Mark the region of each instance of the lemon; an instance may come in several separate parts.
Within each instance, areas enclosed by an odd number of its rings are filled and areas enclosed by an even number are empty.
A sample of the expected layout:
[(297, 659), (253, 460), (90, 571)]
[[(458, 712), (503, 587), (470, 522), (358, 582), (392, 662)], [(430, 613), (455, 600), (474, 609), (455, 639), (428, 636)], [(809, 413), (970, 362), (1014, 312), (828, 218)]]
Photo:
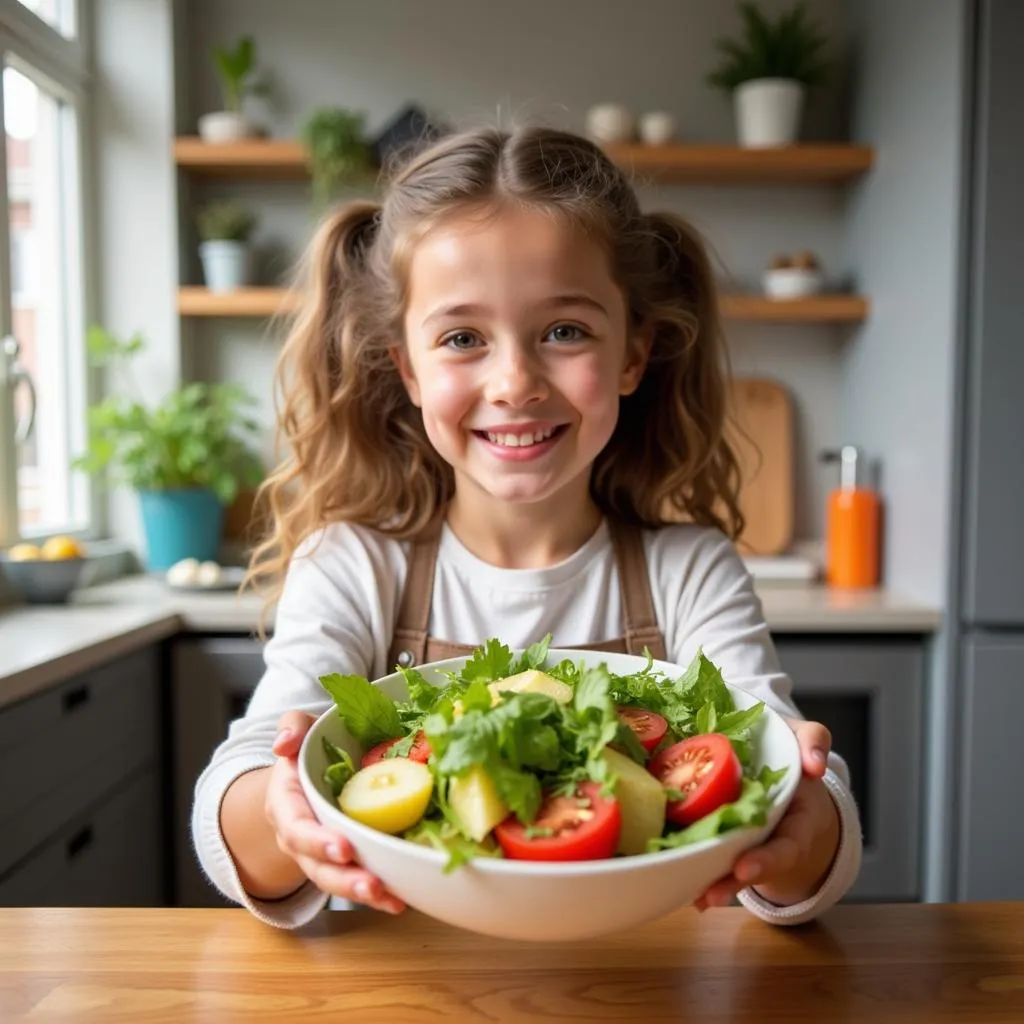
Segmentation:
[(10, 548), (8, 552), (8, 556), (11, 561), (28, 561), (38, 559), (42, 557), (42, 553), (39, 547), (30, 543), (21, 543)]
[(415, 825), (425, 813), (433, 791), (433, 776), (427, 765), (402, 757), (396, 757), (375, 762), (355, 773), (344, 786), (338, 798), (340, 809), (351, 818), (379, 831), (391, 834), (397, 834)]
[(60, 535), (49, 538), (43, 545), (41, 553), (42, 558), (48, 560), (63, 560), (84, 557), (84, 550), (77, 540), (68, 536)]

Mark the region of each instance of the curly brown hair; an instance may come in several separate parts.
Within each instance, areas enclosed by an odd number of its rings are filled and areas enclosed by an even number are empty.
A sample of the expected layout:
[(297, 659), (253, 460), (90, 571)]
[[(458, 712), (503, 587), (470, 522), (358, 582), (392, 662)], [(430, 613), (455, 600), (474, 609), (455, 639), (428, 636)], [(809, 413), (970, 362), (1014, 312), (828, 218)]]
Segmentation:
[(642, 213), (630, 182), (597, 145), (573, 134), (538, 126), (510, 131), (483, 129), (445, 137), (388, 175), (383, 202), (357, 201), (335, 211), (320, 226), (305, 262), (304, 303), (293, 323), (278, 364), (278, 444), (288, 453), (262, 486), (256, 503), (270, 526), (251, 556), (247, 583), (268, 585), (268, 604), (279, 595), (285, 570), (298, 545), (326, 524), (341, 521), (368, 526), (401, 539), (417, 536), (439, 516), (454, 492), (454, 473), (428, 441), (419, 411), (410, 401), (388, 350), (401, 339), (411, 251), (434, 225), (460, 208), (494, 207), (509, 201), (550, 211), (584, 227), (609, 250), (614, 277), (624, 292), (632, 324), (652, 332), (651, 357), (638, 390), (622, 400), (619, 420), (611, 440), (595, 461), (591, 482), (592, 497), (604, 514), (651, 528), (682, 520), (717, 526), (734, 539), (742, 530), (737, 459), (726, 438), (726, 355), (720, 332), (712, 268), (702, 240), (684, 220), (671, 214)]

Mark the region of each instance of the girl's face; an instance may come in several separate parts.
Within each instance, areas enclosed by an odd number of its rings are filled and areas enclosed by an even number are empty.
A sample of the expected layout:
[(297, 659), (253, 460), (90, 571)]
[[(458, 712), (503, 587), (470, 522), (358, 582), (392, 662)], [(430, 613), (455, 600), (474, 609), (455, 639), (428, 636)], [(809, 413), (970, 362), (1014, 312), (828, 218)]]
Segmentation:
[(618, 418), (620, 397), (637, 389), (650, 346), (629, 334), (625, 296), (613, 279), (604, 248), (552, 215), (509, 207), (489, 216), (463, 216), (445, 221), (418, 243), (411, 259), (408, 303), (404, 318), (406, 345), (393, 351), (411, 400), (421, 409), (428, 438), (454, 470), (460, 496), (472, 489), (504, 502), (527, 503), (545, 501), (574, 484), (586, 496), (591, 465), (611, 437)]

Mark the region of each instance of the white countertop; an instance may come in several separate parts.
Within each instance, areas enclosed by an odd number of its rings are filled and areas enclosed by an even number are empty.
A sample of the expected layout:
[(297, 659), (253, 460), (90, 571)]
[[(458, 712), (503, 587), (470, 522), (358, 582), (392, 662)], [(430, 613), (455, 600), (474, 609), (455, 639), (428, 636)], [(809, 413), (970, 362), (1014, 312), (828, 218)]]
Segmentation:
[[(255, 634), (263, 599), (253, 594), (216, 593), (206, 594), (174, 592), (159, 577), (135, 576), (80, 592), (68, 606), (18, 606), (0, 609), (0, 707), (140, 647), (184, 632)], [(768, 626), (776, 633), (929, 633), (940, 626), (942, 615), (940, 608), (905, 599), (884, 590), (839, 592), (822, 586), (757, 584)], [(272, 612), (266, 623), (272, 628)]]

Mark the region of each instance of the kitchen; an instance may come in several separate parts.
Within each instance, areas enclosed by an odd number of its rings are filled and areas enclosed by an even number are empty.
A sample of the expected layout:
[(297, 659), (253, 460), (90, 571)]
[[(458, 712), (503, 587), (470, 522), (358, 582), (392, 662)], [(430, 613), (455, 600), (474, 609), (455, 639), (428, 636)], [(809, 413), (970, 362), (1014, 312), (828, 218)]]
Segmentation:
[[(1007, 2), (811, 3), (839, 65), (807, 104), (799, 141), (868, 150), (847, 170), (742, 171), (731, 102), (705, 81), (717, 58), (714, 41), (742, 30), (734, 5), (704, 0), (519, 6), (487, 14), (460, 0), (437, 10), (400, 0), (366, 6), (307, 1), (286, 10), (268, 0), (177, 3), (100, 0), (77, 5), (91, 47), (89, 169), (90, 317), (117, 337), (145, 336), (131, 376), (151, 403), (177, 381), (242, 382), (254, 393), (266, 457), (280, 324), (268, 318), (318, 212), (294, 144), (315, 109), (337, 105), (363, 113), (373, 137), (410, 103), (457, 124), (537, 118), (582, 132), (599, 103), (672, 114), (676, 143), (728, 146), (730, 160), (709, 171), (636, 169), (642, 206), (682, 212), (708, 238), (721, 264), (729, 358), (755, 398), (770, 395), (772, 420), (752, 427), (771, 457), (747, 494), (762, 501), (751, 527), (770, 536), (753, 568), (766, 619), (803, 712), (827, 724), (849, 765), (866, 838), (863, 866), (843, 912), (866, 915), (875, 906), (1019, 901), (1024, 832), (999, 812), (1014, 805), (1013, 770), (994, 780), (982, 759), (995, 747), (1015, 757), (1024, 597), (1014, 510), (1022, 507), (1024, 484), (1005, 442), (1023, 431), (1012, 385), (1021, 360), (1008, 340), (1016, 248), (1011, 101), (1018, 72), (999, 41), (1022, 37), (1024, 23)], [(12, 604), (0, 613), (0, 753), (6, 777), (36, 780), (3, 798), (6, 838), (0, 845), (0, 903), (10, 906), (223, 906), (197, 869), (187, 833), (191, 786), (262, 673), (258, 596), (173, 590), (159, 571), (80, 587), (67, 607)], [(850, 443), (862, 448), (862, 480), (882, 496), (879, 586), (850, 589), (821, 583), (829, 500), (840, 473), (820, 456)], [(270, 94), (247, 99), (245, 109), (268, 133), (277, 170), (204, 157), (198, 119), (223, 105), (213, 47), (227, 47), (250, 34)], [(76, 498), (80, 476), (64, 505), (92, 520), (92, 532), (49, 528), (35, 534), (77, 533), (97, 581), (147, 553), (136, 497), (125, 487)], [(241, 201), (256, 218), (251, 285), (232, 297), (210, 293), (199, 254), (197, 210), (223, 198)], [(811, 253), (824, 272), (827, 294), (784, 314), (761, 298), (763, 276), (777, 256)], [(39, 437), (67, 401), (36, 365)], [(11, 0), (13, 32), (34, 58), (45, 51), (20, 4)], [(692, 940), (709, 951), (750, 931), (740, 917)], [(77, 753), (75, 780), (49, 761), (25, 773), (51, 744)], [(240, 558), (246, 523), (243, 507), (218, 555), (227, 564)], [(115, 732), (129, 739), (93, 755), (87, 738)], [(59, 806), (44, 798), (66, 784)]]

